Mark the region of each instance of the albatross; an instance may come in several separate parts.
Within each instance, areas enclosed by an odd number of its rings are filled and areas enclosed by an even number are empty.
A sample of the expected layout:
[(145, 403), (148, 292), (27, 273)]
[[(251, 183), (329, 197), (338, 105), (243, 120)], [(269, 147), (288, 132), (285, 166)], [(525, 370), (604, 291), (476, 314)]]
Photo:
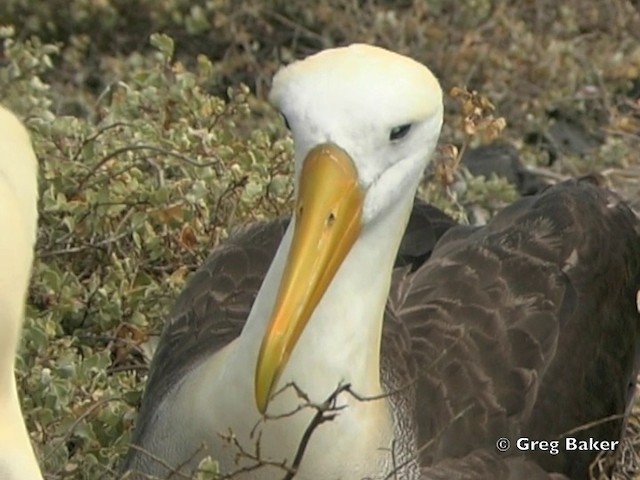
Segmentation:
[[(443, 99), (440, 84), (427, 67), (407, 57), (373, 46), (357, 44), (323, 51), (281, 69), (274, 78), (270, 99), (284, 116), (293, 136), (295, 155), (295, 205), (290, 221), (281, 219), (244, 228), (218, 247), (189, 281), (170, 314), (154, 356), (130, 450), (122, 466), (135, 478), (180, 478), (193, 472), (202, 458), (210, 454), (227, 478), (337, 480), (399, 478), (520, 479), (585, 478), (596, 448), (615, 449), (633, 390), (640, 320), (636, 300), (640, 279), (640, 229), (638, 220), (624, 202), (591, 179), (571, 180), (509, 206), (484, 227), (452, 226), (447, 218), (414, 199), (421, 177), (435, 149), (443, 119)], [(600, 441), (588, 451), (558, 445), (557, 453), (538, 442), (565, 441)]]
[(41, 474), (22, 415), (14, 373), (15, 361), (25, 309), (25, 302), (30, 275), (36, 236), (37, 212), (37, 163), (27, 131), (22, 124), (11, 112), (0, 106), (0, 261), (2, 265), (0, 272), (0, 478), (4, 480), (42, 480)]

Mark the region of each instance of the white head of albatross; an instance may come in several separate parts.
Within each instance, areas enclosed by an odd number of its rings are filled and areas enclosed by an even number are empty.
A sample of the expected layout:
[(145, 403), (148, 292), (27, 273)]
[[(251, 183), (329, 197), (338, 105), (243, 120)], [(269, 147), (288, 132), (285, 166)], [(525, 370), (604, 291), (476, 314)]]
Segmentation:
[(34, 480), (42, 478), (22, 416), (14, 375), (14, 365), (24, 313), (25, 299), (29, 281), (36, 233), (37, 211), (37, 163), (27, 131), (13, 114), (0, 106), (0, 227), (0, 261), (2, 265), (0, 274), (0, 478), (8, 480)]

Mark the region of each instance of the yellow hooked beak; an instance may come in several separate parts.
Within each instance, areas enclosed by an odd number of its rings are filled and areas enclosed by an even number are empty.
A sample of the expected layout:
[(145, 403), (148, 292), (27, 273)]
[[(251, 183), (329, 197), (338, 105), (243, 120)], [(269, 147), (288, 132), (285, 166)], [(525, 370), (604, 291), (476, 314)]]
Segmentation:
[(364, 193), (359, 184), (356, 169), (349, 155), (336, 145), (328, 143), (317, 146), (309, 152), (303, 164), (295, 210), (295, 224), (293, 238), (273, 311), (258, 356), (255, 380), (255, 392), (257, 407), (261, 413), (265, 413), (271, 395), (303, 330), (338, 269), (351, 249), (360, 233)]

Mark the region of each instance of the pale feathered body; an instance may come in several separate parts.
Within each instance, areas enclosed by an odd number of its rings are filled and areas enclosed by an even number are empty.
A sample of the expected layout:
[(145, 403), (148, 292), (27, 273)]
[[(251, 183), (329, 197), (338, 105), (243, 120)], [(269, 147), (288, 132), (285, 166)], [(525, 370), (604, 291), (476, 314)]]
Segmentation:
[(14, 365), (24, 316), (26, 295), (30, 277), (36, 233), (37, 213), (37, 163), (27, 131), (17, 118), (9, 111), (0, 106), (0, 229), (0, 262), (2, 266), (0, 275), (0, 479), (5, 480), (34, 480), (42, 478), (22, 416), (14, 374)]

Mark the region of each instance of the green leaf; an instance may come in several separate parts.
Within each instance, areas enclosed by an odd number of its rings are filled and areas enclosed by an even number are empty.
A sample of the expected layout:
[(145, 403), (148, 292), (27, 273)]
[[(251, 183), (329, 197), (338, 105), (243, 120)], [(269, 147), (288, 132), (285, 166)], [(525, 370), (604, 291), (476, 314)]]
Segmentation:
[(150, 43), (162, 53), (165, 60), (169, 62), (172, 58), (174, 53), (174, 43), (173, 39), (169, 36), (165, 34), (159, 33), (155, 33), (150, 36)]

